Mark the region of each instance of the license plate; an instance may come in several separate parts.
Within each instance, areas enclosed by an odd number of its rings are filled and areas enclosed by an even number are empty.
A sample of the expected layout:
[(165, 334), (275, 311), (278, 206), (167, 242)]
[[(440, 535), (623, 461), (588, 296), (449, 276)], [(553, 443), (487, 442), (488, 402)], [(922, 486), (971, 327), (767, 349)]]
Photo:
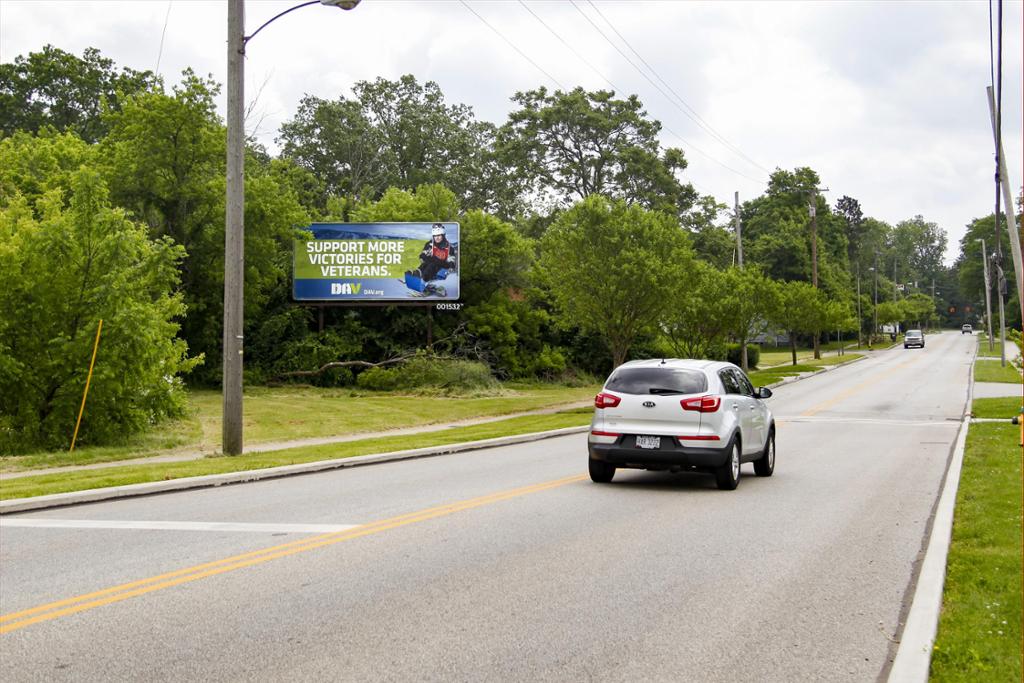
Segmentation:
[(636, 436), (636, 445), (638, 448), (649, 449), (660, 449), (660, 436)]

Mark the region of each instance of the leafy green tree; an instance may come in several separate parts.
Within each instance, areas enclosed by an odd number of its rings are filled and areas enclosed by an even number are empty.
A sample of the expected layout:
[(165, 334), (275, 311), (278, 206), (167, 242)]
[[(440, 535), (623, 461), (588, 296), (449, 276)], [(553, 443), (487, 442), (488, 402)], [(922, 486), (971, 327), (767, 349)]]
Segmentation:
[(20, 194), (32, 206), (43, 196), (54, 190), (64, 193), (70, 192), (72, 176), (83, 166), (95, 164), (95, 149), (72, 132), (60, 133), (50, 128), (44, 128), (39, 134), (32, 134), (20, 131), (0, 140), (0, 201), (9, 200)]
[(777, 316), (776, 310), (779, 304), (778, 285), (755, 267), (744, 268), (732, 267), (724, 271), (725, 284), (728, 297), (719, 303), (730, 312), (727, 331), (741, 346), (747, 344), (750, 339), (760, 335), (767, 331), (771, 320)]
[[(153, 238), (166, 236), (186, 248), (187, 256), (181, 263), (181, 281), (188, 313), (182, 324), (182, 335), (192, 350), (206, 355), (206, 363), (196, 375), (200, 381), (215, 382), (220, 378), (223, 306), (225, 167), (226, 132), (216, 114), (215, 98), (220, 87), (187, 71), (181, 83), (168, 94), (155, 90), (125, 99), (121, 111), (109, 114), (110, 134), (99, 144), (99, 163), (112, 190), (112, 199), (148, 225)], [(249, 154), (246, 161), (245, 252), (245, 326), (250, 332), (273, 302), (285, 306), (292, 241), (310, 221), (293, 190), (258, 155)]]
[(614, 366), (622, 364), (639, 336), (656, 328), (669, 302), (678, 294), (679, 285), (693, 258), (685, 233), (679, 229), (673, 217), (598, 195), (592, 195), (581, 201), (560, 217), (542, 237), (538, 267), (542, 285), (551, 295), (561, 324), (600, 334), (611, 349)]
[(697, 194), (691, 185), (681, 183), (676, 176), (688, 166), (683, 151), (673, 148), (661, 150), (657, 137), (662, 124), (649, 118), (638, 98), (615, 99), (611, 91), (588, 92), (581, 88), (551, 93), (543, 88), (517, 93), (512, 99), (520, 107), (511, 113), (507, 123), (498, 130), (497, 155), (508, 167), (514, 169), (521, 191), (529, 195), (550, 195), (565, 204), (597, 194), (637, 203), (646, 208), (684, 216), (695, 202)]
[(443, 184), (453, 191), (462, 205), (471, 208), (482, 208), (494, 201), (496, 191), (491, 176), (502, 171), (489, 158), (495, 132), (493, 124), (477, 121), (469, 105), (447, 103), (437, 83), (429, 81), (422, 85), (410, 74), (395, 81), (379, 78), (373, 81), (359, 81), (353, 87), (354, 99), (342, 97), (332, 101), (308, 95), (304, 97), (294, 119), (283, 124), (278, 140), (282, 145), (282, 155), (309, 170), (322, 180), (328, 193), (376, 199), (390, 186), (408, 190), (424, 185)]
[(98, 141), (108, 130), (102, 115), (104, 107), (117, 111), (123, 97), (141, 93), (156, 85), (157, 79), (149, 70), (141, 72), (126, 68), (117, 72), (112, 60), (105, 58), (95, 48), (87, 48), (81, 58), (47, 44), (40, 52), (30, 52), (28, 57), (18, 56), (13, 63), (0, 64), (0, 135), (11, 136), (18, 130), (33, 133), (46, 126), (75, 133), (89, 143)]
[(685, 278), (687, 284), (684, 290), (679, 291), (671, 299), (663, 319), (662, 328), (675, 355), (684, 358), (707, 358), (722, 357), (733, 314), (723, 302), (729, 298), (730, 280), (720, 271), (703, 261), (695, 261)]
[(185, 311), (181, 295), (175, 293), (183, 250), (168, 239), (149, 241), (145, 228), (127, 219), (123, 211), (110, 207), (107, 190), (96, 172), (83, 169), (74, 174), (69, 207), (63, 204), (60, 190), (52, 190), (37, 201), (36, 218), (24, 198), (18, 195), (0, 205), (0, 453), (67, 446), (75, 424), (99, 320), (105, 322), (79, 438), (80, 443), (109, 443), (182, 411), (184, 403), (179, 375), (188, 372), (200, 359), (188, 357), (185, 343), (176, 338), (178, 319)]
[(912, 322), (918, 327), (922, 326), (932, 318), (935, 312), (935, 303), (931, 296), (920, 293), (915, 293), (902, 300), (904, 320), (909, 323)]
[(798, 335), (815, 335), (825, 327), (826, 302), (820, 290), (813, 287), (809, 282), (792, 281), (779, 284), (778, 303), (771, 321), (786, 331), (789, 337), (793, 365), (797, 364), (796, 348)]
[[(744, 252), (751, 262), (761, 266), (771, 279), (812, 281), (811, 220), (808, 209), (816, 187), (820, 185), (820, 178), (812, 169), (804, 167), (793, 171), (777, 170), (771, 175), (768, 188), (765, 194), (744, 204), (741, 213), (743, 224)], [(818, 258), (819, 286), (834, 297), (844, 294), (849, 287), (847, 240), (844, 230), (846, 221), (832, 212), (823, 195), (818, 194), (815, 203), (818, 231)]]

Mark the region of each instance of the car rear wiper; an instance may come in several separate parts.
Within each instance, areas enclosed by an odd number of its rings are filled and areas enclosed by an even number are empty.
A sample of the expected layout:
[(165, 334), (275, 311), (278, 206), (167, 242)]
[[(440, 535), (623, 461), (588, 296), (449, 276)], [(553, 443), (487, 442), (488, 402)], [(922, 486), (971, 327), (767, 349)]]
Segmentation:
[(682, 394), (687, 393), (676, 389), (665, 388), (659, 387), (653, 387), (649, 389), (649, 393), (659, 395)]

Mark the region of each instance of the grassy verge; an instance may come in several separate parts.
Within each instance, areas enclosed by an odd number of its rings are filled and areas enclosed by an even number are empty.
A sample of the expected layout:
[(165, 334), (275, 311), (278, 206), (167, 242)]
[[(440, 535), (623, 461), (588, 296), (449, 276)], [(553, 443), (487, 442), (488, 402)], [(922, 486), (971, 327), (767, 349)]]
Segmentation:
[(992, 360), (979, 360), (975, 362), (974, 379), (975, 382), (1022, 383), (1022, 376), (1009, 362), (1005, 367), (1001, 365), (1000, 361)]
[(547, 415), (517, 417), (484, 424), (453, 428), (436, 432), (371, 439), (231, 457), (220, 456), (191, 461), (115, 467), (40, 475), (0, 481), (0, 499), (10, 499), (196, 476), (266, 468), (371, 454), (459, 443), (589, 424), (594, 408), (583, 408)]
[(972, 416), (980, 418), (1004, 418), (1009, 419), (1020, 413), (1022, 402), (1022, 397), (999, 397), (997, 398), (983, 398), (975, 399), (972, 403)]
[[(979, 357), (1001, 358), (1002, 352), (1001, 353), (1002, 346), (1001, 342), (996, 341), (994, 344), (994, 349), (990, 352), (987, 341), (980, 340), (978, 353)], [(1010, 358), (1006, 359), (1010, 361)]]
[[(245, 392), (244, 423), (246, 445), (295, 439), (375, 432), (398, 428), (444, 423), (476, 417), (494, 417), (588, 400), (598, 391), (598, 387), (571, 387), (549, 384), (508, 384), (493, 394), (463, 396), (430, 396), (303, 387), (273, 388), (253, 387)], [(158, 426), (149, 433), (133, 437), (123, 445), (112, 447), (82, 447), (71, 453), (59, 451), (0, 457), (0, 470), (5, 472), (69, 465), (81, 465), (154, 456), (177, 452), (215, 453), (219, 449), (221, 429), (221, 393), (216, 391), (192, 391), (189, 397), (189, 418)]]
[(822, 367), (847, 363), (859, 358), (861, 354), (849, 352), (842, 356), (828, 356), (817, 360), (809, 359), (796, 365), (786, 364), (753, 371), (749, 375), (752, 382), (757, 386), (764, 386), (781, 380), (788, 377), (818, 370)]
[(1021, 452), (1018, 444), (1019, 430), (1018, 426), (989, 423), (970, 425), (956, 508), (953, 535), (947, 566), (942, 612), (932, 658), (931, 681), (1021, 681), (1021, 657)]

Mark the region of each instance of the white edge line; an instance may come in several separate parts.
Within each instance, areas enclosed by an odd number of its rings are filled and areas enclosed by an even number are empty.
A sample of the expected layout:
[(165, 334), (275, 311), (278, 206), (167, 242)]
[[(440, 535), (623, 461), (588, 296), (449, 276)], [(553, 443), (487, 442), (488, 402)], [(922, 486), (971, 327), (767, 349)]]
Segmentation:
[(973, 398), (974, 364), (977, 354), (976, 348), (970, 367), (967, 398), (962, 419), (962, 430), (958, 436), (941, 496), (936, 509), (935, 517), (924, 558), (917, 580), (913, 598), (900, 639), (899, 646), (887, 679), (889, 683), (924, 683), (928, 681), (932, 652), (941, 611), (947, 560), (951, 540), (956, 498), (964, 456)]

